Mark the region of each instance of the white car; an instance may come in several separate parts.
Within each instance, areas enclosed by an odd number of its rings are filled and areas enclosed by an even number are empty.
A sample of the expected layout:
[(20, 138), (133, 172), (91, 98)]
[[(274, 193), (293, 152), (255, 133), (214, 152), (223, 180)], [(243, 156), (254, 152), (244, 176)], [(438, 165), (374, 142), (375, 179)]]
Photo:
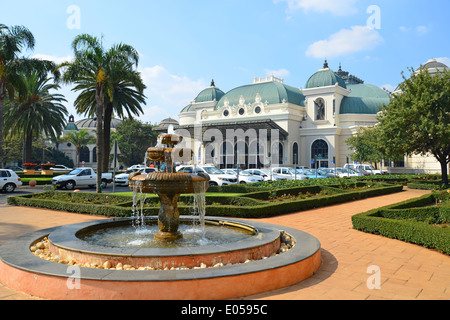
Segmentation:
[(286, 178), (276, 174), (271, 173), (270, 170), (266, 169), (248, 169), (244, 171), (254, 176), (261, 177), (263, 178), (263, 181), (285, 181), (288, 179)]
[(53, 170), (55, 172), (69, 172), (73, 170), (72, 168), (69, 168), (63, 165), (56, 165), (49, 170)]
[(355, 177), (363, 175), (349, 168), (336, 168), (336, 170), (333, 168), (328, 168), (326, 169), (320, 169), (327, 174), (333, 175), (341, 178), (350, 177)]
[(279, 167), (277, 168), (272, 168), (272, 172), (275, 174), (285, 177), (286, 177), (287, 180), (308, 180), (309, 178), (308, 176), (298, 172), (295, 169), (286, 167)]
[(149, 173), (159, 171), (155, 168), (151, 168), (147, 167), (149, 168), (137, 169), (130, 169), (126, 171), (127, 172), (115, 176), (115, 177), (114, 181), (117, 186), (122, 186), (124, 187), (129, 186), (129, 181), (128, 179), (130, 174), (137, 171), (148, 174)]
[(201, 165), (197, 166), (191, 165), (186, 166), (182, 166), (178, 167), (177, 171), (180, 172), (190, 173), (194, 174), (195, 173), (199, 173), (203, 172), (209, 175), (210, 179), (209, 186), (219, 186), (237, 184), (237, 176), (224, 173), (223, 171), (213, 166)]
[(349, 164), (345, 164), (344, 168), (357, 169), (358, 169), (362, 170), (366, 172), (370, 175), (381, 175), (384, 173), (380, 170), (378, 170), (374, 169), (371, 165), (357, 164), (359, 165)]
[(4, 169), (0, 169), (0, 190), (1, 190), (7, 193), (12, 193), (18, 186), (22, 186), (23, 184), (20, 177), (13, 171), (12, 170)]
[(144, 165), (134, 165), (132, 166), (126, 169), (128, 170), (126, 171), (134, 169), (137, 170), (148, 168)]
[(244, 170), (240, 170), (239, 172), (235, 169), (225, 169), (221, 171), (223, 171), (228, 174), (235, 175), (239, 179), (239, 183), (241, 184), (256, 183), (263, 181), (264, 181), (264, 178), (259, 176), (253, 175), (252, 175)]

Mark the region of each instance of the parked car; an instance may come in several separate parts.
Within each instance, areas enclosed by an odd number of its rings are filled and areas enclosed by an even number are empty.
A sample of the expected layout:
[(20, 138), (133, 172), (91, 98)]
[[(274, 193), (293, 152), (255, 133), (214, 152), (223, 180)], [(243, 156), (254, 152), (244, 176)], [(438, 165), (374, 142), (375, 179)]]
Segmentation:
[(50, 169), (54, 171), (55, 172), (68, 172), (73, 171), (73, 168), (69, 168), (63, 165), (56, 165)]
[(128, 170), (132, 169), (136, 169), (138, 170), (146, 168), (146, 166), (144, 165), (134, 165), (126, 169)]
[[(52, 184), (58, 188), (65, 188), (68, 190), (72, 190), (76, 187), (80, 186), (84, 186), (95, 187), (97, 182), (97, 175), (93, 169), (85, 167), (75, 169), (66, 175), (61, 175), (52, 179)], [(102, 187), (105, 187), (114, 180), (112, 178), (112, 173), (103, 173), (101, 181), (102, 181)]]
[(326, 173), (330, 175), (336, 176), (342, 178), (348, 177), (352, 177), (361, 176), (361, 174), (349, 168), (328, 168), (324, 169), (321, 169), (321, 171)]
[(237, 184), (237, 176), (224, 173), (223, 171), (213, 166), (201, 165), (196, 166), (192, 165), (182, 166), (178, 167), (177, 171), (180, 172), (193, 173), (191, 174), (197, 173), (201, 173), (201, 172), (205, 173), (209, 175), (210, 179), (209, 186), (219, 186)]
[(305, 180), (310, 179), (306, 175), (296, 172), (296, 170), (292, 168), (284, 167), (275, 167), (277, 168), (272, 168), (272, 172), (275, 174), (280, 175), (284, 177), (286, 177), (287, 180)]
[(258, 176), (252, 175), (244, 170), (239, 170), (239, 173), (237, 169), (226, 169), (222, 171), (228, 174), (235, 175), (238, 179), (240, 184), (257, 183), (265, 180), (263, 179), (265, 178)]
[(262, 181), (286, 181), (287, 179), (288, 178), (272, 173), (271, 172), (271, 171), (267, 169), (246, 169), (248, 170), (244, 170), (254, 176), (262, 177), (264, 180)]
[(155, 168), (151, 168), (147, 167), (148, 168), (140, 169), (130, 169), (128, 170), (124, 173), (116, 175), (114, 181), (117, 186), (122, 186), (124, 187), (129, 186), (129, 179), (128, 181), (129, 176), (131, 173), (139, 171), (147, 174), (152, 172), (156, 172), (159, 171)]
[(18, 186), (22, 186), (22, 182), (20, 177), (13, 171), (9, 169), (0, 169), (0, 190), (7, 193), (12, 193)]
[(5, 168), (11, 170), (15, 172), (22, 172), (25, 170), (21, 167), (16, 166), (12, 166), (7, 168)]
[(371, 165), (358, 164), (358, 165), (351, 164), (347, 164), (343, 167), (345, 168), (356, 169), (360, 169), (368, 173), (368, 175), (381, 175), (384, 173), (380, 170), (378, 170), (374, 169)]
[(316, 175), (316, 169), (297, 169), (297, 172), (301, 174), (305, 175), (310, 179), (323, 179), (327, 178), (334, 177), (334, 176), (329, 175), (319, 171), (318, 170)]

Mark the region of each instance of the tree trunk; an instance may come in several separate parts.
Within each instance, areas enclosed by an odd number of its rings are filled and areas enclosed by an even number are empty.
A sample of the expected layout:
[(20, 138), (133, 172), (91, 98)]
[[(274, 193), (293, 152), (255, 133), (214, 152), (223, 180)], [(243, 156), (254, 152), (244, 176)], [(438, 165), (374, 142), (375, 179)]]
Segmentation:
[(107, 172), (109, 171), (109, 166), (110, 160), (109, 162), (110, 157), (109, 156), (111, 152), (110, 139), (111, 128), (112, 114), (113, 108), (112, 103), (108, 103), (105, 109), (104, 124), (103, 151), (103, 155), (102, 172), (106, 173)]
[(25, 138), (25, 162), (27, 163), (31, 163), (32, 161), (32, 148), (33, 136), (31, 131), (28, 131)]
[(103, 159), (102, 154), (103, 156), (103, 119), (104, 97), (104, 89), (102, 84), (97, 84), (96, 93), (96, 105), (97, 127), (96, 129), (97, 141), (97, 190), (96, 188), (97, 193), (102, 193), (101, 185), (102, 181), (102, 170), (101, 166)]
[(3, 119), (4, 101), (6, 95), (4, 82), (0, 81), (0, 169), (3, 168), (3, 123), (4, 123)]
[(448, 163), (446, 158), (444, 157), (445, 158), (440, 161), (442, 174), (442, 179), (443, 183), (447, 185), (449, 184), (448, 173)]

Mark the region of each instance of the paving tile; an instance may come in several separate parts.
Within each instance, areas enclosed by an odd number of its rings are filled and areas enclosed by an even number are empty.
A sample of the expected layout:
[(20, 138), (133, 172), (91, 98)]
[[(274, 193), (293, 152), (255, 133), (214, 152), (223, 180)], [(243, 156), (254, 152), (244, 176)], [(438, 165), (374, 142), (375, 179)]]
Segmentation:
[[(450, 299), (450, 257), (435, 251), (397, 240), (388, 239), (378, 235), (367, 234), (353, 229), (351, 219), (353, 215), (370, 210), (427, 194), (425, 190), (411, 190), (406, 188), (405, 192), (373, 198), (271, 218), (253, 220), (280, 225), (284, 225), (305, 231), (317, 237), (322, 245), (322, 266), (314, 276), (292, 287), (244, 298), (254, 300), (399, 300), (446, 300)], [(104, 218), (31, 208), (13, 207), (0, 205), (0, 245), (8, 240), (23, 234), (46, 228), (68, 224), (85, 222)], [(381, 274), (381, 290), (370, 290), (367, 286), (367, 281), (371, 275), (367, 270), (372, 265), (379, 266)], [(0, 300), (15, 300), (37, 299), (11, 290), (0, 284)]]

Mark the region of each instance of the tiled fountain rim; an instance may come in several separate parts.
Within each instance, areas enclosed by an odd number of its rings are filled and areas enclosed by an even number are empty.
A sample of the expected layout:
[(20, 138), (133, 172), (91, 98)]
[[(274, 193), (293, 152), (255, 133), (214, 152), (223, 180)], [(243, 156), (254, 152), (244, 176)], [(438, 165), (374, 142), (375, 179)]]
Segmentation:
[[(302, 231), (286, 227), (254, 222), (248, 223), (244, 221), (218, 218), (208, 218), (208, 220), (216, 220), (233, 222), (250, 225), (261, 233), (265, 230), (270, 234), (277, 233), (279, 237), (282, 230), (295, 238), (296, 246), (285, 253), (265, 259), (243, 264), (238, 264), (216, 268), (181, 270), (172, 271), (170, 270), (140, 271), (93, 269), (81, 267), (81, 279), (90, 280), (125, 281), (177, 281), (207, 279), (211, 278), (241, 275), (275, 269), (300, 262), (314, 256), (320, 249), (320, 243), (318, 239)], [(30, 246), (38, 240), (46, 236), (59, 235), (62, 229), (67, 230), (72, 228), (74, 232), (65, 235), (72, 238), (78, 230), (101, 223), (118, 221), (124, 219), (113, 219), (73, 225), (42, 230), (11, 240), (0, 247), (0, 258), (4, 263), (21, 270), (38, 274), (67, 278), (73, 274), (67, 270), (69, 266), (45, 260), (35, 256), (30, 250)], [(120, 253), (124, 254), (124, 250), (131, 250), (122, 248)], [(131, 249), (137, 251), (143, 249)], [(108, 252), (112, 252), (109, 247)], [(248, 242), (245, 247), (248, 248)], [(233, 249), (227, 246), (229, 250)], [(206, 252), (198, 252), (203, 254)]]
[[(206, 221), (232, 223), (255, 230), (256, 234), (248, 239), (232, 243), (219, 245), (187, 247), (181, 248), (167, 248), (163, 249), (153, 248), (132, 248), (106, 247), (89, 243), (78, 238), (77, 234), (89, 230), (95, 229), (107, 224), (111, 226), (131, 223), (131, 219), (127, 218), (105, 220), (64, 226), (50, 234), (49, 241), (58, 247), (74, 251), (81, 251), (85, 253), (108, 255), (112, 256), (117, 255), (121, 256), (144, 257), (151, 256), (155, 257), (174, 256), (184, 256), (214, 254), (258, 247), (272, 242), (280, 237), (280, 230), (275, 228), (271, 228), (264, 224), (251, 223), (251, 225), (243, 221), (221, 218), (211, 218), (207, 217)], [(183, 216), (180, 219), (181, 223), (191, 223), (195, 217)], [(158, 223), (157, 217), (146, 217), (147, 223)]]

